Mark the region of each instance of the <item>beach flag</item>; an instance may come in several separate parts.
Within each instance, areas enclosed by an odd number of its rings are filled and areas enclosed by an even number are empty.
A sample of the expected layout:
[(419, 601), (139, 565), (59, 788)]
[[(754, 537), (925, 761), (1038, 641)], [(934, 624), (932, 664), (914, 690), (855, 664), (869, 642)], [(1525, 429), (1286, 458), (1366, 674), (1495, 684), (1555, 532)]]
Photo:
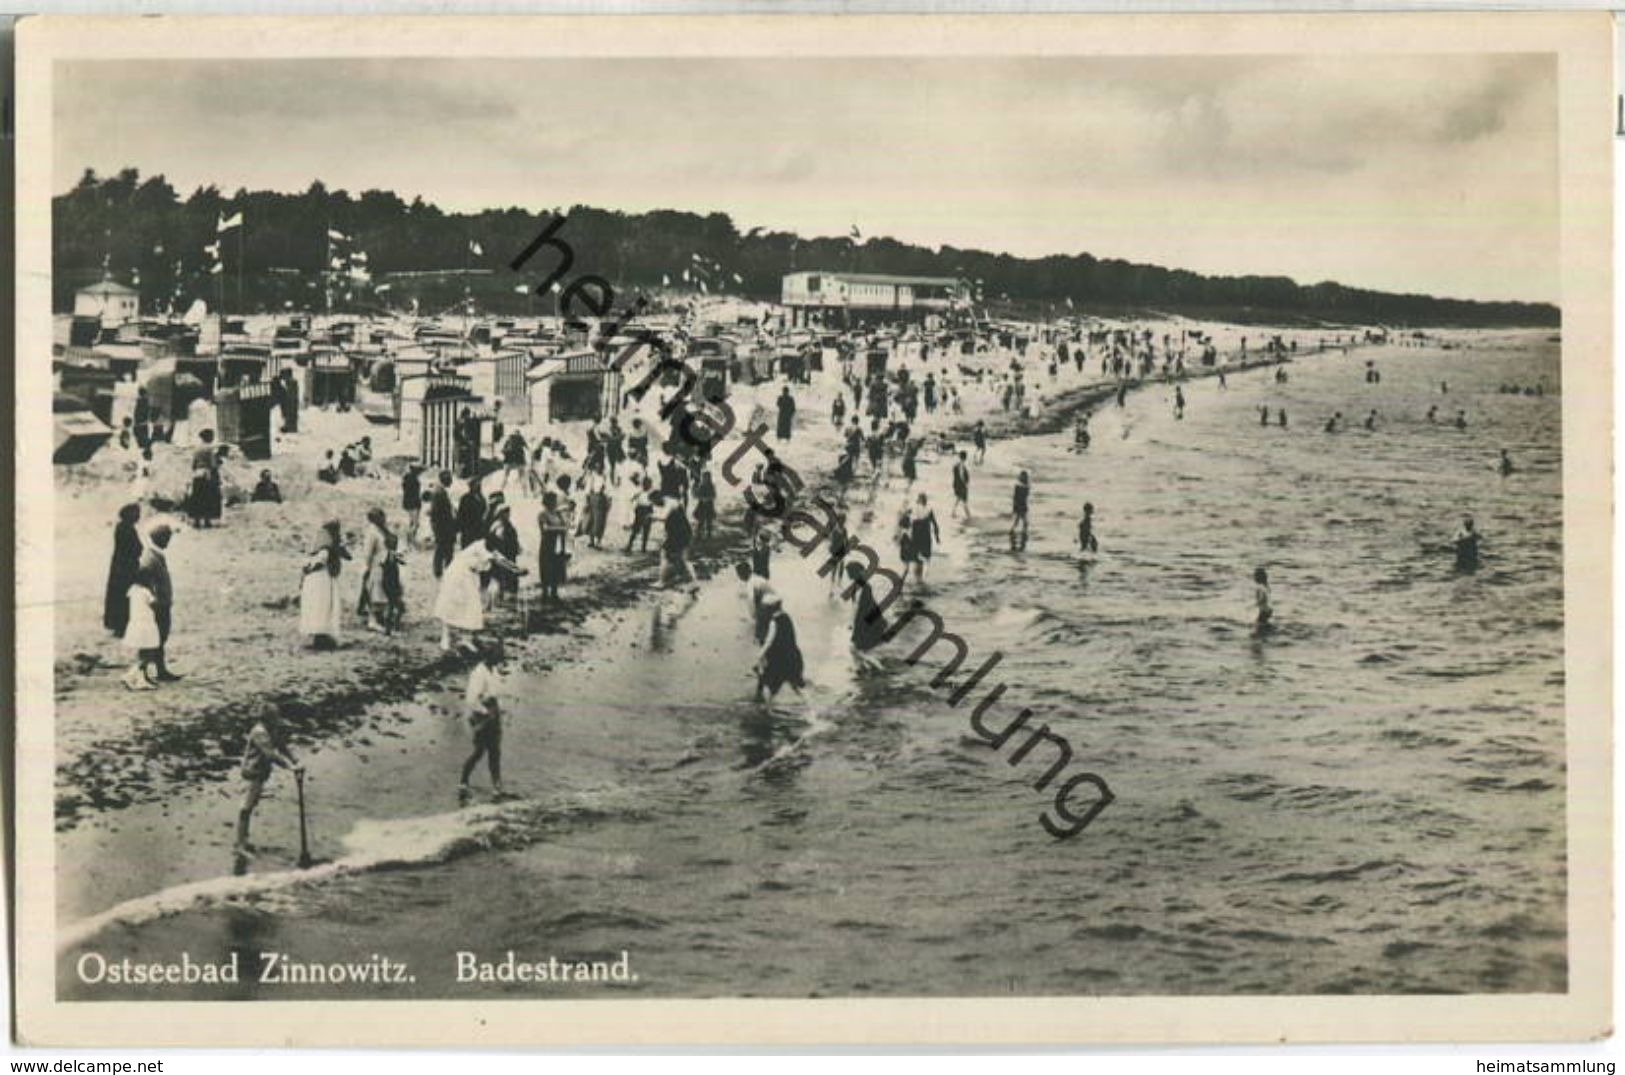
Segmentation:
[(469, 249), (472, 254), (476, 256), (483, 256), (484, 251), (480, 243), (474, 240), (470, 240), (469, 245)]
[(217, 233), (223, 233), (233, 228), (243, 225), (243, 216), (241, 210), (229, 217), (217, 216)]

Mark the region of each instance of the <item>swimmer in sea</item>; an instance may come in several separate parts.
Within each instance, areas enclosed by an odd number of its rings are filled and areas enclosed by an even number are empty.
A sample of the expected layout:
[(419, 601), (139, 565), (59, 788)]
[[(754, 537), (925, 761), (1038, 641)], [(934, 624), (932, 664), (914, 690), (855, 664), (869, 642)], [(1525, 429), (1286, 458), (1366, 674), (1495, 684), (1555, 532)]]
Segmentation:
[(1466, 415), (1464, 410), (1458, 410), (1454, 425), (1457, 430), (1465, 430), (1467, 427)]
[(1436, 404), (1429, 407), (1425, 419), (1431, 424), (1436, 423), (1438, 408)]
[(1500, 457), (1498, 465), (1498, 471), (1503, 477), (1512, 474), (1515, 469), (1514, 465), (1509, 455), (1508, 450), (1503, 448), (1500, 452)]
[(1277, 411), (1277, 423), (1280, 428), (1287, 428), (1288, 425), (1287, 414), (1283, 407)]
[(1372, 410), (1364, 421), (1364, 428), (1368, 431), (1374, 431), (1376, 426), (1377, 418), (1377, 410)]
[(1260, 413), (1260, 425), (1266, 427), (1269, 425), (1269, 409), (1266, 404), (1259, 407)]
[(1269, 630), (1273, 612), (1271, 600), (1271, 591), (1266, 570), (1262, 567), (1257, 567), (1253, 574), (1256, 615), (1254, 630), (1255, 636), (1261, 636)]
[(1327, 420), (1324, 430), (1327, 433), (1336, 433), (1340, 431), (1340, 425), (1342, 418), (1341, 411), (1333, 413), (1335, 414)]

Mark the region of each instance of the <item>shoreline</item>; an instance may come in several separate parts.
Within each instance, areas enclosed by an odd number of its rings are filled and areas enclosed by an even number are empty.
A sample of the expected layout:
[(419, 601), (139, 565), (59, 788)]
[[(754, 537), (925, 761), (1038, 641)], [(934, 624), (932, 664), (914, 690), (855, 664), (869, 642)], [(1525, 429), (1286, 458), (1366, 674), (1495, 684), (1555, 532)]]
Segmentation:
[[(370, 735), (387, 734), (392, 713), (422, 694), (451, 690), (470, 662), (465, 655), (440, 653), (434, 645), (436, 623), (427, 612), (434, 586), (419, 579), (408, 590), (412, 618), (391, 638), (352, 631), (338, 650), (325, 653), (299, 650), (291, 682), (269, 688), (252, 675), (215, 683), (181, 684), (206, 688), (208, 697), (189, 704), (172, 689), (148, 694), (141, 700), (163, 701), (160, 714), (130, 721), (126, 728), (71, 744), (58, 743), (55, 812), (58, 833), (117, 814), (129, 806), (162, 800), (172, 786), (192, 782), (227, 783), (239, 762), (229, 745), (239, 740), (248, 704), (274, 701), (282, 706), (290, 745), (302, 750), (327, 746), (370, 747)], [(601, 561), (597, 570), (571, 578), (562, 601), (524, 631), (512, 606), (498, 606), (488, 613), (488, 628), (501, 635), (525, 668), (541, 671), (576, 652), (574, 632), (595, 615), (634, 607), (665, 593), (655, 583), (656, 553), (623, 556), (617, 551)], [(958, 440), (966, 439), (978, 418), (985, 422), (990, 441), (1053, 434), (1114, 398), (1122, 381), (1092, 380), (1043, 397), (1038, 412), (1028, 417), (994, 407), (952, 417), (933, 432)], [(716, 537), (690, 554), (698, 585), (716, 576), (746, 546), (745, 505), (737, 496), (720, 504)], [(94, 677), (112, 678), (112, 664), (83, 652), (58, 656), (58, 709)], [(1290, 362), (1296, 355), (1272, 355), (1215, 367), (1187, 367), (1183, 381), (1250, 372)], [(832, 459), (798, 467), (808, 493), (834, 490)], [(1130, 393), (1177, 381), (1154, 376), (1126, 381)], [(803, 446), (825, 422), (821, 415), (801, 427)], [(176, 649), (187, 668), (192, 639), (182, 636)], [(1306, 356), (1336, 350), (1311, 346), (1300, 353)], [(345, 577), (345, 594), (354, 586), (354, 570)], [(117, 697), (130, 702), (143, 697), (122, 692)], [(752, 392), (752, 422), (760, 405)], [(778, 380), (754, 388), (777, 388)], [(273, 609), (284, 616), (291, 605)]]

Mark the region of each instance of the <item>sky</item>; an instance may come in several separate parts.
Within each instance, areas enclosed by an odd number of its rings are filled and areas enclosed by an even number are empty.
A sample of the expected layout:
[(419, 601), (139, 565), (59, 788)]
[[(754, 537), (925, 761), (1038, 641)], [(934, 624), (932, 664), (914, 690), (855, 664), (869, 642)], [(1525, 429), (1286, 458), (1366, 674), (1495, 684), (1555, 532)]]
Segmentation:
[(84, 171), (162, 173), (185, 195), (197, 186), (301, 191), (318, 178), (331, 189), (388, 189), (456, 211), (515, 206), (536, 210), (579, 204), (632, 211), (660, 208), (729, 213), (742, 232), (757, 226), (812, 235), (888, 236), (921, 245), (971, 247), (1021, 256), (1086, 253), (1219, 274), (1263, 274), (1463, 298), (1560, 302), (1556, 58), (1550, 54), (856, 59), (690, 59), (79, 61), (58, 65), (54, 86), (55, 188), (67, 191)]

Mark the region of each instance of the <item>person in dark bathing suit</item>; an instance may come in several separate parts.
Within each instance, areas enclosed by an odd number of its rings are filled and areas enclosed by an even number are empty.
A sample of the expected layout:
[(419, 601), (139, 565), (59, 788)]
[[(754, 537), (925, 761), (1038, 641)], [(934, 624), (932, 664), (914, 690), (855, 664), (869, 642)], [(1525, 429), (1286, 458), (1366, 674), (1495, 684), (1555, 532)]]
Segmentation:
[(1029, 519), (1030, 479), (1027, 471), (1023, 470), (1019, 474), (1013, 491), (1012, 504), (1012, 522), (1010, 530), (1011, 549), (1018, 551), (1025, 548), (1029, 534)]
[(801, 695), (806, 686), (804, 675), (804, 659), (798, 643), (793, 621), (782, 605), (782, 600), (778, 594), (769, 592), (762, 597), (763, 611), (767, 620), (767, 632), (755, 666), (757, 678), (756, 696), (758, 701), (765, 702), (773, 698), (784, 685), (789, 684)]

